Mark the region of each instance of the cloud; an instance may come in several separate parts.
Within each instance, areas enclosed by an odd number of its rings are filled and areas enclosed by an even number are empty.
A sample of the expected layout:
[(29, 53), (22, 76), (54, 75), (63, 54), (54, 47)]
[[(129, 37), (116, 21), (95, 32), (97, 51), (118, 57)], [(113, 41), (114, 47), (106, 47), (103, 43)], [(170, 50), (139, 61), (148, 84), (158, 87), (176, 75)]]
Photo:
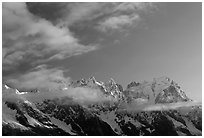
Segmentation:
[(88, 103), (92, 102), (90, 103), (96, 102), (94, 103), (98, 102), (96, 103), (107, 101), (112, 101), (114, 100), (113, 97), (104, 95), (102, 91), (98, 89), (90, 88), (76, 87), (78, 88), (69, 88), (69, 89), (65, 91), (67, 96), (73, 98), (73, 100), (74, 100), (81, 103)]
[[(126, 26), (125, 25), (129, 26), (137, 24), (140, 20), (143, 13), (148, 13), (156, 9), (156, 3), (140, 2), (109, 2), (105, 3), (101, 2), (89, 2), (83, 3), (56, 3), (54, 9), (57, 16), (53, 15), (54, 17), (50, 20), (52, 20), (60, 26), (68, 25), (69, 26), (75, 26), (79, 24), (86, 26), (92, 25), (100, 31), (104, 32), (104, 30), (119, 30)], [(39, 8), (40, 6), (40, 9), (38, 13), (34, 12), (38, 15), (50, 19), (50, 15), (46, 13), (48, 10), (53, 9), (53, 3), (39, 3), (37, 4), (31, 4), (29, 5), (33, 5), (31, 9)], [(121, 22), (119, 26), (119, 21), (123, 21)], [(63, 4), (63, 9), (62, 7)]]
[(127, 26), (125, 27), (133, 25), (134, 22), (138, 22), (140, 19), (141, 18), (137, 15), (121, 15), (119, 16), (110, 17), (99, 23), (98, 29), (104, 32), (107, 32), (109, 30), (120, 30), (124, 27)]
[(29, 11), (38, 16), (49, 20), (54, 23), (60, 25), (58, 26), (69, 25), (67, 26), (75, 25), (75, 23), (83, 22), (86, 21), (90, 21), (98, 17), (103, 14), (104, 14), (104, 8), (107, 9), (106, 7), (110, 4), (106, 3), (96, 2), (61, 2), (57, 3), (47, 2), (35, 2), (37, 3), (30, 2), (32, 3), (27, 3)]
[(156, 7), (155, 4), (149, 3), (144, 3), (142, 2), (138, 3), (131, 2), (127, 3), (113, 3), (112, 9), (108, 15), (109, 16), (107, 16), (98, 22), (98, 26), (96, 28), (101, 31), (103, 32), (114, 31), (121, 31), (125, 29), (123, 28), (136, 27), (143, 17), (141, 17), (141, 14), (144, 13), (151, 11)]
[(64, 20), (66, 20), (68, 25), (72, 25), (73, 24), (81, 21), (92, 20), (98, 17), (104, 13), (102, 12), (104, 12), (102, 8), (103, 8), (108, 4), (106, 3), (96, 3), (90, 2), (92, 3), (87, 2), (89, 3), (73, 3), (67, 4), (67, 8), (69, 11), (68, 15), (67, 12), (64, 17)]
[[(71, 79), (69, 77), (65, 77), (63, 71), (59, 69), (48, 69), (46, 65), (41, 65), (23, 75), (17, 76), (14, 78), (8, 79), (7, 84), (12, 87), (8, 89), (3, 88), (3, 99), (5, 100), (9, 100), (13, 101), (18, 99), (27, 100), (31, 102), (41, 102), (45, 100), (45, 99), (68, 98), (67, 100), (59, 100), (65, 102), (70, 98), (74, 101), (80, 104), (84, 104), (97, 103), (110, 101), (108, 102), (114, 102), (114, 100), (112, 96), (108, 96), (103, 93), (100, 89), (101, 88), (77, 87), (72, 87), (71, 83)], [(22, 94), (17, 94), (15, 89), (16, 89), (21, 92), (26, 90), (26, 93)], [(28, 91), (33, 90), (37, 90), (41, 91), (37, 93), (31, 93)], [(67, 103), (62, 103), (65, 104)]]
[(46, 61), (56, 59), (63, 59), (71, 56), (78, 55), (97, 49), (95, 45), (86, 45), (80, 44), (78, 39), (70, 32), (69, 28), (65, 27), (54, 26), (51, 22), (43, 18), (38, 17), (29, 12), (25, 3), (3, 3), (3, 13), (2, 11), (3, 16), (2, 21), (3, 27), (2, 32), (3, 30), (3, 52), (3, 68), (7, 66), (13, 66), (21, 63), (27, 61), (33, 62)]
[(160, 104), (150, 105), (146, 106), (143, 110), (146, 111), (150, 111), (165, 110), (173, 110), (177, 109), (181, 107), (187, 107), (192, 106), (201, 105), (202, 103), (194, 101), (191, 101), (187, 102), (180, 102), (174, 103)]
[(121, 11), (125, 12), (129, 11), (130, 12), (136, 12), (145, 11), (149, 10), (148, 11), (153, 9), (154, 8), (155, 10), (156, 6), (154, 2), (154, 4), (149, 2), (128, 2), (126, 3), (121, 3), (117, 4), (115, 8), (114, 7), (114, 11), (118, 11), (123, 12)]
[(70, 79), (69, 77), (65, 77), (63, 71), (59, 69), (54, 68), (50, 69), (48, 69), (46, 65), (41, 65), (28, 72), (23, 75), (17, 76), (14, 77), (16, 78), (7, 78), (7, 84), (9, 84), (15, 88), (17, 88), (23, 90), (44, 89), (59, 89), (60, 87), (64, 87), (64, 85), (69, 83)]
[(55, 102), (61, 102), (58, 104), (72, 104), (76, 103), (84, 105), (107, 102), (113, 103), (115, 99), (113, 97), (104, 95), (100, 90), (96, 89), (79, 87), (75, 88), (70, 87), (68, 88), (70, 89), (61, 91), (59, 90), (42, 91), (39, 93), (28, 93), (30, 92), (23, 94), (16, 94), (15, 90), (14, 89), (10, 89), (8, 90), (4, 89), (2, 95), (3, 101), (7, 101), (16, 102), (20, 100), (27, 101), (28, 101), (32, 104), (33, 103), (40, 103), (44, 101), (45, 100), (49, 99), (52, 100), (57, 99), (59, 100)]
[(33, 102), (40, 102), (46, 99), (50, 99), (61, 98), (69, 97), (70, 98), (78, 103), (83, 104), (96, 103), (94, 102), (100, 103), (98, 102), (113, 101), (113, 97), (104, 95), (104, 93), (99, 89), (101, 88), (78, 87), (72, 87), (71, 82), (72, 81), (70, 77), (65, 77), (64, 74), (63, 70), (55, 68), (50, 69), (45, 65), (40, 65), (33, 69), (23, 75), (15, 76), (15, 78), (11, 77), (12, 78), (7, 78), (7, 80), (6, 84), (21, 91), (27, 91), (36, 90), (36, 89), (40, 91), (40, 93), (29, 93), (21, 95), (16, 94), (14, 90), (7, 94), (9, 92), (4, 92), (4, 98), (8, 99), (9, 98), (13, 97), (13, 99), (15, 99), (19, 97), (24, 100), (26, 99)]

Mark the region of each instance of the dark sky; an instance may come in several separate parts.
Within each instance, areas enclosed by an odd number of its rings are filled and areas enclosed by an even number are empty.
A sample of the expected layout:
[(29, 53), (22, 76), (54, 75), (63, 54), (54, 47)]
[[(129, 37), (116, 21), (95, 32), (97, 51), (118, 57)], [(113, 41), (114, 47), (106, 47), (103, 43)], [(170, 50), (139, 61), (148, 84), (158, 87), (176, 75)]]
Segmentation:
[[(26, 5), (13, 6), (5, 4), (3, 8), (3, 24), (6, 28), (3, 32), (3, 53), (5, 48), (6, 55), (3, 59), (3, 78), (5, 81), (12, 82), (24, 81), (30, 78), (31, 73), (39, 81), (36, 76), (41, 72), (34, 72), (36, 67), (43, 65), (41, 69), (47, 73), (55, 71), (63, 78), (69, 77), (75, 80), (82, 78), (88, 78), (94, 75), (98, 81), (107, 81), (112, 78), (125, 87), (132, 81), (136, 81), (151, 80), (158, 77), (167, 76), (177, 82), (190, 98), (201, 101), (202, 88), (201, 84), (202, 74), (201, 68), (202, 62), (202, 37), (202, 3), (151, 3), (142, 4), (100, 3), (30, 3)], [(9, 24), (11, 21), (17, 24), (22, 22), (15, 19), (6, 19), (11, 13), (7, 15), (8, 10), (13, 10), (20, 13), (14, 16), (22, 15), (25, 25), (19, 29), (16, 29), (13, 24)], [(19, 59), (13, 58), (17, 55), (22, 55)], [(21, 33), (23, 35), (16, 35), (16, 32)], [(10, 45), (7, 40), (10, 40)], [(39, 54), (32, 54), (34, 52)]]

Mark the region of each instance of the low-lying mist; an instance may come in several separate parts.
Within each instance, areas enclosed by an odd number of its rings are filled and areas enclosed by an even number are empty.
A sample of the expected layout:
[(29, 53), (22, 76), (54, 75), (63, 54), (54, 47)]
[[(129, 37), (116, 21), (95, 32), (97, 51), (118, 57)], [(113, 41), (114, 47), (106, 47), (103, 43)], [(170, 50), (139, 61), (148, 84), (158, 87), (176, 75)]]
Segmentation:
[(17, 95), (16, 90), (13, 89), (3, 90), (3, 100), (11, 101), (22, 100), (27, 100), (34, 103), (39, 103), (45, 101), (43, 100), (51, 99), (49, 100), (56, 99), (63, 99), (67, 97), (67, 100), (72, 98), (73, 102), (81, 104), (90, 104), (95, 103), (106, 102), (110, 101), (110, 102), (114, 101), (113, 97), (106, 95), (101, 91), (98, 89), (86, 87), (75, 87), (77, 88), (71, 87), (67, 87), (66, 90), (58, 89), (49, 89), (51, 90), (46, 89), (42, 89), (38, 92), (29, 92), (22, 94), (18, 94)]

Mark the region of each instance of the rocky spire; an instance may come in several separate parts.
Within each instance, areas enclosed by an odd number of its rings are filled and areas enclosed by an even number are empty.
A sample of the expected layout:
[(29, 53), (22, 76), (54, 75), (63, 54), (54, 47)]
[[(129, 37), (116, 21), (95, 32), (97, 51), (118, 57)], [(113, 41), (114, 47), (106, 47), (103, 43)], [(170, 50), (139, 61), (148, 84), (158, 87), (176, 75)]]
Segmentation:
[(93, 83), (96, 83), (97, 82), (94, 76), (93, 76), (88, 79), (93, 81)]

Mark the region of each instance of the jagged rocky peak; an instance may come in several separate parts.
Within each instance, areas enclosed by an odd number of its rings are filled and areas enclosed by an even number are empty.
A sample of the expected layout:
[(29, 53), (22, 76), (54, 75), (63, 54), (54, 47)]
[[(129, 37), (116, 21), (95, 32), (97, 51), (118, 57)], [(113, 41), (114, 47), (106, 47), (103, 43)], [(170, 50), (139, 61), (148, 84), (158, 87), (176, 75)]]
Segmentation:
[(86, 86), (87, 84), (87, 80), (83, 78), (80, 80), (73, 81), (68, 85), (72, 87), (77, 87)]
[(87, 81), (87, 85), (96, 85), (97, 83), (97, 81), (93, 75), (92, 77), (90, 77)]
[(144, 99), (148, 99), (150, 103), (156, 103), (154, 104), (161, 103), (168, 103), (183, 102), (191, 100), (186, 96), (186, 95), (183, 90), (180, 89), (180, 85), (179, 87), (178, 84), (168, 77), (164, 76), (163, 77), (155, 78), (154, 77), (153, 81), (145, 81), (140, 83), (132, 82), (129, 84), (128, 85), (126, 90), (125, 91), (125, 95), (128, 95), (126, 96), (131, 97), (136, 100), (140, 98)]
[(112, 78), (107, 82), (103, 83), (105, 82), (97, 81), (96, 78), (93, 76), (87, 79), (84, 79), (78, 80), (74, 82), (72, 82), (71, 86), (76, 87), (89, 87), (98, 89), (98, 88), (103, 92), (108, 95), (111, 95), (115, 97), (115, 98), (117, 97), (121, 97), (123, 89), (121, 85), (116, 83), (114, 79)]
[(90, 86), (99, 86), (103, 87), (104, 83), (102, 82), (97, 81), (94, 76), (93, 76), (89, 78), (87, 82), (87, 85)]
[(164, 76), (159, 78), (154, 78), (153, 83), (153, 89), (155, 92), (159, 91), (159, 92), (155, 98), (155, 103), (170, 103), (181, 102), (190, 101), (190, 99), (188, 98), (183, 90), (181, 90), (181, 87), (173, 80), (168, 77)]
[(162, 91), (162, 92), (159, 93), (155, 100), (155, 103), (168, 103), (183, 102), (190, 101), (190, 100), (182, 90), (176, 88), (176, 87), (172, 85), (170, 86)]
[(123, 88), (122, 85), (121, 85), (117, 83), (118, 84), (116, 84), (120, 92), (123, 92)]
[[(163, 78), (155, 79), (153, 81), (137, 83), (133, 81), (128, 92), (133, 96), (123, 98), (123, 89), (112, 79), (106, 83), (99, 82), (93, 77), (76, 81), (79, 85), (76, 87), (86, 87), (99, 89), (106, 94), (115, 98), (104, 102), (94, 102), (88, 105), (79, 103), (70, 97), (66, 97), (50, 99), (45, 99), (42, 101), (38, 101), (23, 95), (22, 91), (18, 90), (7, 85), (2, 85), (5, 92), (2, 96), (3, 97), (2, 102), (2, 127), (3, 135), (81, 135), (160, 135), (202, 135), (202, 107), (203, 106), (188, 102), (183, 103), (167, 104), (174, 102), (187, 101), (188, 98), (176, 83), (170, 79)], [(17, 95), (7, 98), (6, 98), (11, 92)], [(129, 103), (130, 98), (135, 99), (133, 104)], [(145, 104), (149, 100), (155, 101), (150, 104)]]
[(118, 86), (116, 82), (113, 78), (109, 78), (111, 79), (107, 82), (106, 81), (106, 86), (111, 87), (117, 88), (117, 86)]
[(111, 85), (116, 85), (116, 83), (114, 79), (112, 77), (109, 82)]
[(112, 77), (107, 83), (105, 83), (106, 88), (110, 90), (116, 90), (118, 88), (116, 84), (116, 83)]
[(86, 84), (86, 81), (83, 77), (81, 80), (77, 80), (77, 82), (82, 84)]
[(122, 94), (123, 89), (121, 85), (117, 84), (113, 78), (111, 78), (106, 84), (105, 82), (105, 87), (107, 92), (114, 97), (120, 99), (123, 97), (123, 92)]
[(133, 87), (137, 86), (141, 83), (137, 82), (134, 81), (132, 82), (131, 83), (127, 85), (127, 89)]
[(167, 82), (165, 83), (171, 82), (171, 79), (170, 78), (166, 76), (162, 76), (162, 77), (155, 78), (152, 80), (158, 83), (161, 82)]
[(97, 81), (94, 76), (93, 76), (88, 79), (94, 82), (92, 83), (96, 83)]

